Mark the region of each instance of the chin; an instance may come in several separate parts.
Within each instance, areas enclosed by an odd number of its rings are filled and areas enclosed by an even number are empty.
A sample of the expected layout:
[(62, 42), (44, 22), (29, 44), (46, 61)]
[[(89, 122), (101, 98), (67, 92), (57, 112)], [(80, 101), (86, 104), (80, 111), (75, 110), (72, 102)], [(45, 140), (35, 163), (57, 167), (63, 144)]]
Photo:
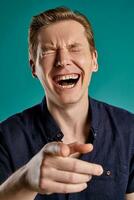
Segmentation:
[(58, 103), (59, 105), (68, 106), (76, 104), (80, 102), (82, 98), (79, 96), (70, 96), (72, 97), (68, 96), (65, 96), (58, 98)]

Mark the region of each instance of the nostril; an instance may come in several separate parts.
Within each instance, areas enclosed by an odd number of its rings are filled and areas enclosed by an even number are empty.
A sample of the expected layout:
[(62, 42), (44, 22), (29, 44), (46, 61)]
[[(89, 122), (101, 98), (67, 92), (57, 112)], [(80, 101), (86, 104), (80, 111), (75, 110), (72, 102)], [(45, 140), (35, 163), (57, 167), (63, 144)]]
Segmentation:
[(65, 64), (60, 62), (59, 60), (57, 63), (56, 61), (56, 67), (64, 67), (65, 65)]

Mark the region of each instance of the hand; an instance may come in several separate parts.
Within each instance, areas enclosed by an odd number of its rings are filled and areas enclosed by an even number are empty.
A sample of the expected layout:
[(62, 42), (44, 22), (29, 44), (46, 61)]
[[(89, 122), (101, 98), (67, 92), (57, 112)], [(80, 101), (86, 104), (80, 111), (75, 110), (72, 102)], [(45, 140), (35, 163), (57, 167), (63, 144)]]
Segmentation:
[(83, 190), (87, 187), (87, 182), (90, 181), (93, 175), (100, 176), (103, 172), (103, 168), (99, 165), (80, 160), (79, 159), (70, 157), (70, 155), (78, 152), (79, 153), (87, 153), (92, 151), (93, 147), (91, 144), (81, 144), (77, 143), (65, 144), (61, 142), (51, 142), (53, 143), (49, 143), (43, 147), (41, 151), (35, 156), (33, 158), (27, 165), (27, 169), (26, 178), (27, 182), (31, 189), (38, 192), (39, 193), (43, 194), (62, 193), (70, 193), (79, 192)]

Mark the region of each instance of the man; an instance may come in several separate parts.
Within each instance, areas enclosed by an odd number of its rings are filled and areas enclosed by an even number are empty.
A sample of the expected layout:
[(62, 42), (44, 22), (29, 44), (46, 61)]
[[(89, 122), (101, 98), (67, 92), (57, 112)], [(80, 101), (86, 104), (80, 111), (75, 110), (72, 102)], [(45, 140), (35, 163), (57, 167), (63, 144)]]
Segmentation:
[(95, 48), (93, 33), (90, 24), (84, 15), (74, 12), (66, 8), (60, 7), (58, 8), (46, 11), (34, 17), (30, 25), (29, 38), (29, 59), (33, 76), (38, 78), (46, 92), (46, 96), (42, 103), (13, 116), (1, 123), (0, 128), (0, 199), (3, 200), (44, 200), (62, 200), (67, 199), (112, 200), (116, 199), (121, 200), (125, 199), (130, 200), (134, 200), (134, 115), (126, 111), (95, 100), (88, 96), (88, 88), (92, 74), (98, 70), (97, 57), (97, 52)]

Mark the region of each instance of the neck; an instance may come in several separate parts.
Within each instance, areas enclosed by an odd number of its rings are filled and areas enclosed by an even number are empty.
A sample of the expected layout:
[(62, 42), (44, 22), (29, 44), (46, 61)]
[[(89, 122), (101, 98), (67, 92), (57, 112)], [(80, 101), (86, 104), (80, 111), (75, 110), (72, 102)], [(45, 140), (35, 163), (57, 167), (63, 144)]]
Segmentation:
[(71, 138), (71, 137), (75, 139), (76, 138), (78, 139), (84, 132), (86, 135), (87, 129), (89, 132), (89, 127), (88, 112), (89, 106), (88, 95), (86, 98), (82, 99), (78, 102), (74, 104), (69, 105), (62, 107), (58, 106), (52, 102), (47, 100), (47, 104), (49, 112), (50, 112), (60, 128), (66, 138)]

